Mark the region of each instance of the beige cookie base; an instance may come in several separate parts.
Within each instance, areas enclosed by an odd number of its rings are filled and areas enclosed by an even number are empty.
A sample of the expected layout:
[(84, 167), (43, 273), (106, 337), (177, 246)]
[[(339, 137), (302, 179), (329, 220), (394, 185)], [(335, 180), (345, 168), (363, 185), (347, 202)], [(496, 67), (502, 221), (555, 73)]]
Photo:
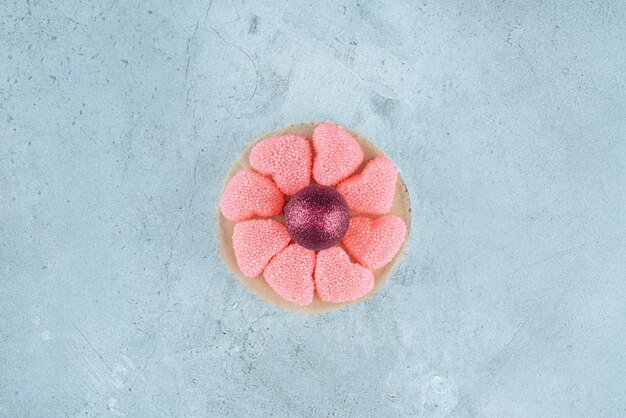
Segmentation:
[[(374, 289), (367, 295), (355, 301), (344, 303), (333, 303), (321, 301), (316, 294), (313, 301), (308, 306), (301, 306), (287, 301), (278, 296), (265, 281), (262, 276), (251, 278), (244, 276), (237, 264), (232, 245), (232, 236), (235, 223), (226, 219), (218, 209), (217, 219), (218, 243), (221, 257), (228, 267), (234, 274), (252, 293), (265, 302), (287, 311), (306, 313), (322, 313), (338, 309), (371, 298), (391, 274), (393, 269), (406, 250), (411, 224), (411, 207), (408, 191), (402, 178), (399, 174), (393, 205), (390, 214), (401, 217), (407, 225), (407, 232), (405, 240), (401, 248), (392, 261), (383, 267), (373, 271), (375, 282)], [(224, 185), (239, 171), (244, 168), (250, 168), (249, 155), (252, 146), (261, 140), (286, 134), (294, 134), (303, 136), (311, 139), (314, 128), (320, 123), (314, 122), (291, 125), (263, 134), (252, 141), (244, 150), (232, 166)], [(360, 145), (364, 153), (364, 162), (355, 173), (360, 172), (367, 161), (385, 154), (365, 138), (354, 132), (350, 131)], [(272, 219), (283, 221), (282, 213)]]

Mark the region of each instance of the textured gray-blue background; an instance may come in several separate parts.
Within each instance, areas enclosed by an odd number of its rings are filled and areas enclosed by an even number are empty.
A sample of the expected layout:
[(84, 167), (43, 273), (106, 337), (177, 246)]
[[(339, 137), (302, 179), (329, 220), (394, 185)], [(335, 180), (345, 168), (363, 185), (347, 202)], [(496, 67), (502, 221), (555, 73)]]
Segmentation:
[[(620, 1), (478, 2), (440, 1), (339, 2), (335, 1), (132, 1), (6, 1), (0, 7), (0, 416), (232, 416), (615, 417), (626, 416), (626, 168), (626, 4)], [(371, 301), (337, 313), (311, 317), (282, 313), (256, 300), (227, 271), (216, 252), (215, 208), (224, 176), (238, 151), (255, 135), (291, 122), (333, 119), (369, 137), (396, 161), (411, 191), (414, 217), (409, 250), (391, 279)]]

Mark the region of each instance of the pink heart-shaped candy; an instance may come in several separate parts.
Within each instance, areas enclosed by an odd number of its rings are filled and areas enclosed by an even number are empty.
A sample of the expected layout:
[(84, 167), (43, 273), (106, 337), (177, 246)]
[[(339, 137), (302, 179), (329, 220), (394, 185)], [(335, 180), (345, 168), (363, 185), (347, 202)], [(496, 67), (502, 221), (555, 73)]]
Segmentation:
[(231, 221), (238, 222), (248, 219), (256, 215), (266, 217), (278, 215), (281, 211), (284, 204), (284, 196), (272, 180), (252, 170), (245, 169), (238, 172), (228, 183), (225, 189), (220, 202), (220, 209), (224, 216)]
[(272, 176), (277, 186), (284, 194), (292, 195), (309, 184), (311, 175), (311, 148), (309, 142), (305, 137), (294, 135), (283, 135), (275, 138), (268, 138), (258, 143), (252, 148), (249, 159), (252, 167), (263, 174)]
[(387, 215), (376, 219), (355, 216), (351, 218), (350, 224), (347, 232), (342, 241), (342, 242), (349, 254), (361, 264), (370, 269), (376, 269), (382, 267), (391, 261), (397, 253), (405, 240), (406, 232), (406, 226), (403, 220), (397, 216)]
[(264, 278), (271, 288), (280, 296), (284, 299), (300, 305), (308, 305), (313, 300), (314, 290), (313, 273), (315, 266), (315, 252), (304, 248), (295, 243), (290, 245), (271, 259), (263, 273)]
[(235, 224), (232, 239), (233, 247), (239, 268), (246, 277), (255, 277), (260, 275), (272, 257), (282, 250), (288, 245), (290, 238), (286, 228), (279, 222), (269, 219), (265, 220), (249, 220)]
[(345, 199), (350, 209), (357, 212), (378, 215), (382, 215), (388, 213), (392, 207), (398, 174), (397, 169), (392, 161), (387, 158), (382, 157), (378, 157), (369, 161), (364, 168), (362, 172), (344, 181), (337, 185), (337, 190)]
[(313, 166), (313, 176), (317, 183), (328, 186), (332, 186), (351, 175), (362, 163), (364, 155), (359, 145), (349, 132), (341, 126), (331, 123), (322, 123), (315, 128), (312, 137), (313, 144), (316, 154)]
[(351, 262), (347, 253), (339, 247), (334, 247), (320, 251), (317, 255), (315, 274), (315, 286), (320, 299), (324, 301), (339, 303), (352, 301), (362, 297), (371, 291), (374, 285), (374, 278), (372, 272), (360, 265)]

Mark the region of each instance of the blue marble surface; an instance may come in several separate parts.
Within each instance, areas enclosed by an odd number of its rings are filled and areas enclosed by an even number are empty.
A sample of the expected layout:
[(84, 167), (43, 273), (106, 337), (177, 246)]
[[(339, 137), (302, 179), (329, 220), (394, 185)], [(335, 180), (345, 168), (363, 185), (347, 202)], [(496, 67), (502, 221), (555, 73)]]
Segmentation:
[[(19, 1), (0, 2), (0, 417), (135, 416), (610, 417), (626, 417), (626, 5), (623, 1), (477, 2), (445, 1), (189, 1)], [(238, 151), (255, 135), (289, 123), (326, 119), (341, 123), (373, 139), (399, 166), (412, 195), (414, 215), (410, 249), (391, 279), (373, 300), (336, 313), (310, 317), (280, 312), (255, 299), (228, 272), (217, 254), (215, 208), (224, 176)]]

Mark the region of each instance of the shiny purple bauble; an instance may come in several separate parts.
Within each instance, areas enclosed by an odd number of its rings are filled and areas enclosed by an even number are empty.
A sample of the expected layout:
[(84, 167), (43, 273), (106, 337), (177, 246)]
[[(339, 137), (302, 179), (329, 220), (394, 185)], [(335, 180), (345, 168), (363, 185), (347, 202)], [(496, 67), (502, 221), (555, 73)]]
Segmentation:
[(302, 189), (290, 198), (284, 208), (285, 225), (292, 239), (298, 244), (310, 250), (321, 250), (329, 248), (338, 243), (346, 233), (350, 223), (349, 208), (344, 198), (333, 188), (317, 184), (313, 184)]

